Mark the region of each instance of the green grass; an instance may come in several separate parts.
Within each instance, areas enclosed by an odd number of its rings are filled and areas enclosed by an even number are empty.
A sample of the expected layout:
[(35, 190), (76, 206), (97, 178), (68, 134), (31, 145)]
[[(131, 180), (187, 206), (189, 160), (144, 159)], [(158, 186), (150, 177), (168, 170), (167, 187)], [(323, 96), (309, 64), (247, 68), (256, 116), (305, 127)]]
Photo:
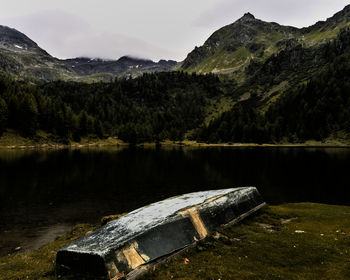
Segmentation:
[(240, 47), (235, 51), (231, 53), (221, 50), (217, 51), (215, 54), (210, 56), (206, 58), (198, 65), (195, 67), (191, 67), (185, 71), (189, 72), (208, 73), (214, 70), (218, 71), (223, 69), (239, 67), (239, 66), (243, 67), (249, 63), (249, 59), (247, 60), (251, 55), (249, 51), (245, 47)]
[[(270, 279), (350, 279), (350, 207), (305, 203), (299, 203), (267, 207), (257, 214), (236, 225), (218, 229), (213, 235), (201, 241), (193, 248), (175, 257), (171, 261), (161, 265), (144, 276), (143, 280), (150, 279), (199, 279), (203, 280), (218, 279)], [(78, 225), (65, 235), (35, 251), (12, 255), (0, 258), (0, 279), (12, 280), (31, 279), (50, 280), (55, 279), (55, 257), (57, 250), (79, 237), (84, 235), (95, 227), (91, 225)], [(190, 260), (186, 265), (184, 259)]]
[(343, 22), (339, 23), (334, 29), (329, 28), (324, 31), (322, 30), (315, 30), (309, 33), (305, 34), (305, 36), (301, 37), (304, 39), (307, 46), (311, 46), (316, 44), (325, 43), (325, 42), (335, 38), (339, 33), (339, 31), (343, 28), (350, 26), (350, 22), (346, 22), (344, 19)]
[[(157, 268), (154, 272), (148, 274), (142, 279), (258, 279), (350, 279), (350, 207), (329, 206), (317, 204), (305, 203), (303, 204), (290, 204), (265, 208), (261, 214), (246, 220), (239, 225), (219, 229), (217, 234), (202, 241), (194, 248)], [(188, 264), (183, 263), (185, 258), (189, 260)]]
[(206, 116), (204, 121), (205, 125), (207, 125), (213, 120), (218, 117), (223, 113), (228, 111), (237, 103), (230, 98), (226, 97), (220, 97), (218, 98), (209, 100), (209, 105), (205, 108), (206, 112)]

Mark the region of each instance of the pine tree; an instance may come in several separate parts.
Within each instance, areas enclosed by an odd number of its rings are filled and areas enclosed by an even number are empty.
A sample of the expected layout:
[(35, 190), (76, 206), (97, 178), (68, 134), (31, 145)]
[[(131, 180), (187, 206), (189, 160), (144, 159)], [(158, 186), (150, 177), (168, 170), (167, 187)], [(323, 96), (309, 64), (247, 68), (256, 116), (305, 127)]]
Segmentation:
[(0, 97), (0, 137), (6, 129), (7, 128), (8, 112), (8, 108), (6, 103), (5, 100)]
[(21, 99), (19, 110), (20, 108), (19, 115), (19, 129), (23, 136), (31, 137), (35, 135), (37, 127), (38, 127), (38, 109), (37, 104), (35, 98), (32, 94), (21, 94), (22, 101)]

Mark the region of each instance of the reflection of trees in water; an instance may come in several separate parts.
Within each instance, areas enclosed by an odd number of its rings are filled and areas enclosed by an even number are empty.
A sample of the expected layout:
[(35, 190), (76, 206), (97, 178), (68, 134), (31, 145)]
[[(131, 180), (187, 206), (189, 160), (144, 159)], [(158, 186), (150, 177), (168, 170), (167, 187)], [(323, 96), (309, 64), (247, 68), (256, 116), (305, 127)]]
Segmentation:
[(347, 171), (350, 161), (350, 150), (342, 149), (293, 149), (259, 148), (185, 148), (147, 149), (136, 148), (108, 150), (104, 149), (45, 151), (0, 151), (0, 198), (2, 223), (17, 219), (26, 222), (27, 217), (37, 216), (39, 220), (53, 214), (57, 220), (77, 220), (81, 214), (82, 219), (97, 218), (105, 214), (125, 212), (155, 201), (179, 194), (202, 190), (252, 185), (257, 186), (267, 202), (274, 203), (293, 201), (311, 201), (346, 204), (347, 183), (350, 179)]
[[(342, 195), (347, 192), (347, 183), (349, 179), (346, 169), (350, 162), (350, 150), (346, 149), (297, 149), (293, 148), (289, 149), (263, 148), (221, 148), (197, 152), (202, 159), (201, 161), (207, 165), (207, 169), (211, 171), (216, 170), (220, 175), (224, 182), (229, 182), (233, 186), (256, 185), (269, 203), (277, 203), (297, 201), (309, 201), (345, 204), (349, 202)], [(331, 187), (335, 191), (329, 191)]]

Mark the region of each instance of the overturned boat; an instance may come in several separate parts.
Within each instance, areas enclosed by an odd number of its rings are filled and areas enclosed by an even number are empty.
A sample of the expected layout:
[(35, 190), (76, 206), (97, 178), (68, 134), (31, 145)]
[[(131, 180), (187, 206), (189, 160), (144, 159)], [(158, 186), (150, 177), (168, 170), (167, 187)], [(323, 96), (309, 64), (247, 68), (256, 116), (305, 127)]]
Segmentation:
[(236, 222), (261, 208), (265, 204), (255, 186), (239, 188), (197, 192), (174, 197), (137, 209), (111, 222), (61, 249), (57, 254), (56, 263), (59, 273), (71, 273), (116, 280), (121, 278), (132, 279), (163, 258), (176, 253), (199, 240), (204, 238), (218, 226)]

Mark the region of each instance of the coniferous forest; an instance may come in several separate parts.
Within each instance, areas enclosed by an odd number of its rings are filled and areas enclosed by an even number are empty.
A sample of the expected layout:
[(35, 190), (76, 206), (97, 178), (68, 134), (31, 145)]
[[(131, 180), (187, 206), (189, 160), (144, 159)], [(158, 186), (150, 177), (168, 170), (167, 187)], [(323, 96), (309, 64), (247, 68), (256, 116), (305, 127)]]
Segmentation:
[(111, 83), (97, 83), (91, 84), (59, 81), (41, 85), (30, 85), (16, 82), (4, 77), (0, 81), (0, 131), (10, 128), (17, 130), (25, 137), (34, 137), (37, 130), (44, 130), (58, 136), (64, 141), (74, 140), (79, 141), (81, 137), (93, 134), (101, 138), (108, 136), (116, 136), (125, 141), (132, 143), (169, 139), (174, 140), (182, 140), (186, 131), (200, 126), (205, 116), (205, 106), (210, 98), (223, 93), (224, 88), (218, 77), (211, 75), (199, 75), (180, 72), (163, 72), (152, 74), (146, 74), (136, 79), (117, 79)]

